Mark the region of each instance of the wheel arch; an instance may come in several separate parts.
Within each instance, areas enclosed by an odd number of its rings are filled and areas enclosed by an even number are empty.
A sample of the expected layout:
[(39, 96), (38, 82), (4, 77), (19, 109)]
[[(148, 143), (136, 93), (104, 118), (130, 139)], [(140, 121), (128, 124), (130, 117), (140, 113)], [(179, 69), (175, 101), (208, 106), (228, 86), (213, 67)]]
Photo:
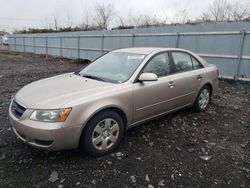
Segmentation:
[(124, 125), (124, 129), (126, 129), (128, 120), (127, 121), (127, 116), (125, 112), (120, 108), (116, 106), (107, 106), (109, 107), (104, 107), (98, 110), (90, 116), (85, 124), (87, 124), (92, 118), (101, 113), (105, 111), (113, 111), (120, 115), (123, 121)]
[(210, 88), (211, 96), (213, 93), (213, 87), (211, 83), (209, 82), (207, 82), (204, 84), (203, 85), (201, 88), (205, 87), (203, 86), (208, 86)]
[(97, 110), (90, 115), (85, 122), (79, 136), (78, 144), (78, 148), (79, 146), (81, 136), (85, 129), (87, 124), (88, 124), (89, 121), (99, 114), (106, 111), (113, 111), (121, 116), (122, 119), (124, 124), (123, 127), (124, 125), (124, 131), (126, 131), (127, 127), (128, 119), (126, 114), (125, 111), (120, 108), (121, 107), (115, 106), (105, 106), (107, 107), (103, 107)]

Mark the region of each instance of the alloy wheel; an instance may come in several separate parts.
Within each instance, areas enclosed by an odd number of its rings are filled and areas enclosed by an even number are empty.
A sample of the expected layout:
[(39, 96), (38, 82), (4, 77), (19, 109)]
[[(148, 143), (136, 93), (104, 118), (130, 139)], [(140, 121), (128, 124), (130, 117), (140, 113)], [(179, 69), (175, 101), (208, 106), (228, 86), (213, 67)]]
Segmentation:
[(109, 149), (112, 145), (114, 145), (117, 140), (119, 136), (119, 126), (116, 120), (115, 120), (111, 118), (106, 118), (98, 123), (94, 129), (93, 133), (92, 134), (92, 142), (95, 148), (99, 150), (105, 150)]
[(203, 89), (200, 94), (199, 99), (199, 105), (202, 110), (203, 110), (208, 106), (210, 98), (210, 93), (208, 89)]

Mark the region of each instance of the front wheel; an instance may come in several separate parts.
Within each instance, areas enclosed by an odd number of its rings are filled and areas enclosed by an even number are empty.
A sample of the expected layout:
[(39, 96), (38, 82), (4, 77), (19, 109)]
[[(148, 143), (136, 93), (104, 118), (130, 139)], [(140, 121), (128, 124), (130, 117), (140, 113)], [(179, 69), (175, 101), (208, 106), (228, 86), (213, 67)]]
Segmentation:
[(89, 154), (95, 156), (99, 156), (107, 154), (111, 152), (116, 148), (120, 141), (122, 137), (124, 129), (124, 124), (120, 115), (113, 111), (105, 111), (98, 114), (91, 119), (87, 124), (83, 131), (80, 141), (80, 146), (86, 150)]
[(200, 112), (205, 111), (207, 108), (210, 102), (211, 98), (211, 90), (209, 86), (206, 85), (202, 87), (195, 101), (194, 106), (193, 106), (195, 111)]

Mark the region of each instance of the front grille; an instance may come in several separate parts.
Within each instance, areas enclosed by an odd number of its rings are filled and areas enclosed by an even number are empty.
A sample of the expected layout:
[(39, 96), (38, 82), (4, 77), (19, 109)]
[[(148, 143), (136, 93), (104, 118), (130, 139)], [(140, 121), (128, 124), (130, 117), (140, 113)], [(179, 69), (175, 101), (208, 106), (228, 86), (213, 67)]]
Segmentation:
[(17, 103), (14, 99), (11, 106), (11, 111), (14, 116), (19, 119), (23, 114), (25, 112), (26, 108)]

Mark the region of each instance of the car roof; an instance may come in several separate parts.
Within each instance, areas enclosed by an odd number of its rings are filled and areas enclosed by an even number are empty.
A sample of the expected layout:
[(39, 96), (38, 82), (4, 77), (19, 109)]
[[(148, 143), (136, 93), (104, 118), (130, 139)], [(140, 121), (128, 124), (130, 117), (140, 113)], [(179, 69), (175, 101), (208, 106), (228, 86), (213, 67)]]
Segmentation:
[(181, 51), (190, 52), (188, 51), (183, 49), (177, 48), (166, 48), (150, 47), (136, 47), (132, 48), (124, 48), (115, 50), (112, 52), (118, 52), (131, 53), (140, 54), (147, 55), (153, 52), (158, 51), (156, 52), (167, 51), (176, 50)]

